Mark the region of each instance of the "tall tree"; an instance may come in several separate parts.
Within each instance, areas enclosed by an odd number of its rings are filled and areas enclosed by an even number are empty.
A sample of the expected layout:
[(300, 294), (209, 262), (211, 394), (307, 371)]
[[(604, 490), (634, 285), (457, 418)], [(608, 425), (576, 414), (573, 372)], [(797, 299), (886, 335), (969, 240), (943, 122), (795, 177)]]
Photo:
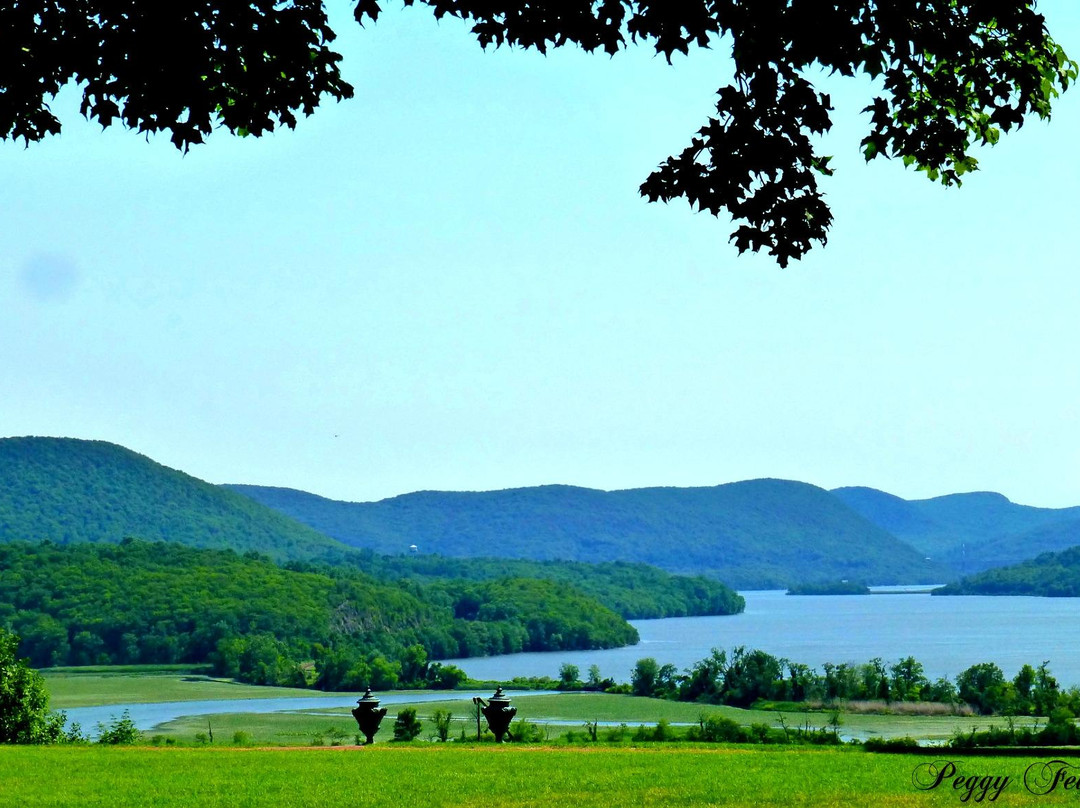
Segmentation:
[[(831, 176), (830, 157), (817, 153), (811, 138), (831, 129), (831, 100), (807, 78), (819, 69), (850, 76), (863, 73), (877, 80), (879, 93), (870, 100), (871, 128), (861, 145), (866, 158), (896, 157), (948, 186), (978, 166), (971, 147), (992, 142), (1031, 114), (1049, 118), (1053, 98), (1077, 77), (1077, 67), (1050, 36), (1033, 0), (704, 0), (418, 0), (440, 17), (465, 19), (482, 47), (507, 45), (544, 51), (569, 44), (611, 55), (634, 43), (650, 46), (667, 59), (726, 40), (731, 45), (734, 69), (731, 82), (718, 90), (717, 110), (680, 154), (665, 159), (639, 189), (650, 201), (682, 199), (717, 216), (726, 210), (739, 224), (731, 236), (739, 252), (766, 249), (782, 267), (825, 240), (833, 217), (818, 187), (818, 176)], [(332, 30), (322, 0), (185, 0), (169, 3), (122, 0), (18, 0), (0, 5), (0, 137), (33, 141), (61, 130), (47, 103), (67, 82), (77, 82), (82, 88), (82, 113), (108, 127), (115, 121), (143, 133), (167, 131), (178, 148), (186, 150), (220, 125), (236, 134), (262, 134), (312, 113), (322, 98), (349, 99), (354, 89), (342, 79)], [(356, 0), (353, 16), (362, 24), (381, 16), (378, 0)]]
[(31, 744), (54, 743), (61, 739), (64, 722), (64, 715), (49, 712), (49, 698), (43, 679), (39, 673), (28, 665), (30, 661), (16, 657), (19, 638), (0, 627), (0, 743)]
[(631, 691), (634, 696), (652, 697), (656, 688), (660, 670), (660, 666), (653, 657), (638, 659), (631, 674)]

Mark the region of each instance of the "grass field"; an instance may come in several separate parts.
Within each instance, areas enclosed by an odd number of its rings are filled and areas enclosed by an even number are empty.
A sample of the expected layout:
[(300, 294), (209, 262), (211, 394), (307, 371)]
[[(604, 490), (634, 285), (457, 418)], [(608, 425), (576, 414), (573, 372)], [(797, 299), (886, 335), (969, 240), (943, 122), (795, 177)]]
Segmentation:
[[(687, 749), (467, 747), (424, 744), (420, 746), (289, 750), (98, 748), (0, 748), (0, 805), (29, 808), (63, 806), (142, 808), (262, 806), (395, 807), (423, 806), (560, 808), (654, 806), (921, 806), (961, 804), (962, 793), (945, 786), (933, 791), (919, 791), (911, 784), (914, 767), (934, 759), (905, 755), (874, 755), (854, 750), (754, 748)], [(1037, 758), (972, 758), (957, 759), (958, 774), (1012, 777), (997, 805), (1076, 804), (1076, 791), (1034, 797), (1021, 783), (1024, 769)]]

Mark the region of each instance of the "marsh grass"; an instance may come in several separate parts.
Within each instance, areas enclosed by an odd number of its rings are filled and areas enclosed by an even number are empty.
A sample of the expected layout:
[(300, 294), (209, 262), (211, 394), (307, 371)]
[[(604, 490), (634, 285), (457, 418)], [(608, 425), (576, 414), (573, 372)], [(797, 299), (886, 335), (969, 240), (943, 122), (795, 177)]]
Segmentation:
[[(703, 715), (719, 715), (745, 726), (757, 724), (779, 727), (781, 714), (789, 726), (820, 728), (828, 724), (828, 714), (793, 710), (755, 710), (600, 693), (563, 693), (555, 695), (532, 695), (515, 699), (519, 717), (532, 723), (561, 722), (568, 725), (549, 724), (545, 731), (553, 739), (570, 730), (581, 730), (586, 721), (629, 725), (631, 733), (640, 725), (655, 726), (661, 719), (675, 726), (696, 724)], [(98, 668), (90, 672), (45, 672), (54, 709), (94, 705), (185, 700), (325, 696), (320, 691), (247, 685), (177, 669), (157, 667)], [(347, 708), (296, 713), (216, 715), (211, 719), (218, 738), (228, 738), (238, 731), (246, 732), (257, 745), (307, 745), (316, 737), (339, 731), (354, 735), (357, 727)], [(958, 731), (1004, 726), (1007, 719), (969, 716), (844, 713), (842, 734), (858, 738), (910, 736), (931, 741), (946, 741)], [(454, 716), (448, 735), (457, 738), (464, 727), (467, 736), (475, 737), (475, 706), (467, 698), (436, 702), (407, 702), (394, 705), (393, 712), (413, 706), (425, 724), (420, 736), (423, 740), (438, 734), (431, 718), (435, 710), (449, 711)], [(147, 736), (160, 735), (176, 742), (193, 742), (196, 733), (206, 732), (206, 716), (190, 716), (153, 728)], [(390, 739), (392, 720), (380, 730), (377, 741)], [(1018, 719), (1018, 727), (1029, 720)]]
[[(345, 712), (306, 711), (293, 713), (251, 714), (226, 714), (210, 716), (216, 738), (230, 738), (237, 732), (246, 732), (257, 746), (306, 746), (316, 737), (328, 738), (337, 733), (347, 733), (351, 739), (357, 731), (355, 721)], [(842, 716), (841, 734), (847, 737), (872, 738), (916, 737), (923, 741), (942, 742), (977, 727), (984, 730), (991, 726), (1005, 726), (1003, 719), (909, 716)], [(517, 718), (536, 726), (546, 740), (558, 741), (570, 734), (579, 741), (589, 736), (584, 726), (593, 720), (593, 710), (582, 710), (576, 715), (562, 707), (556, 716), (546, 715), (544, 710), (531, 708), (528, 701), (522, 700)], [(812, 731), (827, 728), (828, 717), (818, 714), (742, 713), (737, 722), (745, 727), (761, 723), (778, 729), (781, 715), (791, 731), (808, 727)], [(636, 711), (619, 722), (626, 726), (622, 731), (608, 718), (609, 724), (598, 727), (601, 740), (630, 741), (642, 726), (651, 731), (664, 718), (660, 712)], [(158, 726), (151, 733), (181, 744), (192, 742), (198, 733), (206, 733), (207, 717), (191, 716)], [(475, 713), (451, 711), (452, 717), (447, 732), (448, 738), (474, 740), (476, 736)], [(432, 714), (444, 705), (415, 704), (422, 724), (419, 740), (435, 740), (440, 732)], [(674, 734), (681, 736), (703, 715), (712, 715), (710, 708), (699, 705), (697, 713), (668, 722)], [(392, 740), (393, 718), (388, 716), (376, 736), (377, 744)]]
[(886, 715), (936, 716), (975, 716), (974, 710), (968, 704), (949, 704), (937, 702), (893, 702), (852, 700), (854, 701), (840, 702), (833, 706), (846, 712), (868, 714), (874, 713)]
[(171, 666), (118, 666), (86, 669), (46, 670), (42, 672), (50, 697), (50, 706), (55, 709), (130, 703), (284, 697), (315, 697), (328, 695), (319, 691), (290, 688), (277, 688), (243, 684), (227, 679), (213, 678), (190, 668), (177, 670)]
[(797, 712), (828, 712), (839, 711), (843, 714), (867, 714), (929, 716), (939, 715), (956, 716), (972, 716), (976, 714), (969, 705), (937, 702), (905, 702), (877, 700), (852, 700), (814, 701), (802, 702), (785, 702), (763, 701), (754, 704), (755, 709), (768, 711)]

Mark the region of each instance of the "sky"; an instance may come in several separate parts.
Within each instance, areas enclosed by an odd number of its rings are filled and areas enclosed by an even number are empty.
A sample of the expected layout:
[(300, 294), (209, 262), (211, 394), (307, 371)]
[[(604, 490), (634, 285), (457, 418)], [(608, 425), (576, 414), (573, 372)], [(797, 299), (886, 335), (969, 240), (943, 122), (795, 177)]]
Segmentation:
[[(610, 57), (573, 52), (482, 51), (459, 21), (436, 22), (427, 8), (388, 8), (377, 24), (359, 28), (342, 4), (330, 4), (353, 100), (325, 104), (294, 130), (241, 140), (221, 130), (183, 156), (167, 140), (88, 123), (77, 114), (78, 94), (66, 90), (54, 103), (64, 133), (37, 144), (0, 142), (0, 435), (64, 436), (115, 442), (210, 482), (288, 486), (343, 500), (368, 501), (421, 489), (484, 490), (553, 483), (615, 489), (649, 486), (702, 486), (761, 477), (796, 479), (822, 486), (868, 485), (908, 498), (993, 489), (1020, 503), (1056, 508), (1080, 504), (1080, 258), (1077, 254), (1080, 88), (1061, 96), (1050, 123), (1034, 121), (977, 154), (983, 169), (947, 190), (895, 162), (864, 163), (859, 148), (873, 87), (864, 79), (825, 79), (837, 110), (823, 146), (838, 173), (822, 183), (835, 217), (828, 244), (781, 271), (767, 256), (740, 256), (727, 241), (732, 225), (678, 203), (647, 204), (636, 188), (666, 156), (680, 151), (713, 110), (715, 90), (731, 80), (725, 44), (667, 63), (644, 47)], [(1045, 0), (1038, 5), (1059, 44), (1080, 59), (1080, 3)]]

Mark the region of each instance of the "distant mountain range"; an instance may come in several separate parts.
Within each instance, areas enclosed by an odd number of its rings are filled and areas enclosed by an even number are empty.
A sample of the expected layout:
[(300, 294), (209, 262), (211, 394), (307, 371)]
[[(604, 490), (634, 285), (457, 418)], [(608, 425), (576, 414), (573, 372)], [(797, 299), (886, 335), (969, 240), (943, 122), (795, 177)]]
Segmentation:
[(596, 562), (621, 560), (645, 562), (673, 572), (706, 574), (738, 588), (786, 586), (797, 581), (858, 580), (877, 584), (938, 581), (952, 577), (940, 566), (926, 561), (924, 555), (850, 509), (826, 490), (804, 483), (766, 479), (702, 488), (651, 488), (609, 492), (559, 485), (486, 492), (419, 492), (370, 503), (343, 503), (288, 489), (235, 485), (231, 488), (347, 544), (390, 554), (406, 552), (412, 544), (421, 552), (457, 556), (492, 556)]
[(1080, 544), (1080, 508), (1048, 509), (1018, 505), (995, 493), (956, 494), (924, 500), (907, 500), (869, 488), (843, 488), (830, 492), (806, 483), (768, 479), (697, 488), (647, 488), (612, 492), (558, 485), (485, 492), (419, 492), (368, 503), (341, 502), (290, 489), (243, 485), (213, 486), (124, 448), (104, 442), (47, 438), (0, 438), (0, 540), (119, 541), (128, 536), (169, 540), (193, 546), (257, 551), (278, 560), (354, 560), (355, 547), (397, 556), (416, 544), (420, 554), (595, 562), (640, 561), (672, 572), (704, 574), (741, 588), (776, 587), (844, 579), (872, 584), (935, 583)]
[(1080, 507), (1056, 509), (1040, 508), (1015, 504), (1001, 494), (987, 492), (954, 494), (923, 500), (906, 500), (875, 489), (854, 487), (835, 489), (832, 493), (851, 508), (895, 536), (961, 574), (968, 574), (1028, 559), (1045, 552), (1062, 550), (1080, 544)]

